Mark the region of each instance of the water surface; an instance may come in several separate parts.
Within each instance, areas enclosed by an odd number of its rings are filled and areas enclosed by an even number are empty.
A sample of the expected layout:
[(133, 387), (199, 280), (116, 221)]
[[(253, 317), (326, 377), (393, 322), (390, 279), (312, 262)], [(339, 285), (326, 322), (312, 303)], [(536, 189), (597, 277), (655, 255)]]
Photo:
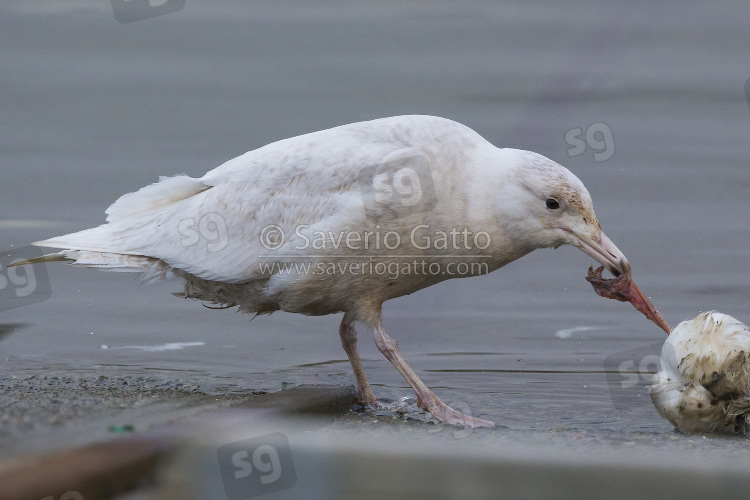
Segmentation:
[[(122, 194), (181, 171), (198, 176), (226, 160), (271, 141), (348, 122), (398, 114), (421, 113), (448, 117), (469, 125), (497, 145), (535, 150), (569, 167), (587, 185), (604, 229), (631, 261), (635, 279), (672, 325), (705, 309), (717, 309), (750, 322), (749, 256), (750, 114), (742, 86), (750, 75), (747, 2), (642, 5), (637, 8), (616, 3), (578, 2), (553, 7), (540, 3), (506, 6), (493, 2), (307, 2), (303, 8), (295, 2), (188, 2), (181, 12), (127, 24), (116, 23), (108, 2), (8, 1), (0, 7), (0, 172), (0, 249), (6, 249), (102, 223), (106, 207)], [(657, 416), (644, 389), (646, 377), (611, 397), (613, 362), (621, 352), (640, 349), (639, 359), (656, 354), (664, 334), (627, 305), (598, 298), (583, 278), (591, 260), (573, 248), (538, 251), (489, 276), (450, 281), (385, 304), (385, 326), (422, 379), (447, 401), (514, 429), (569, 429), (668, 432), (671, 426)], [(21, 377), (39, 373), (149, 375), (185, 380), (208, 391), (271, 390), (304, 383), (349, 384), (354, 380), (337, 336), (339, 317), (310, 318), (282, 313), (256, 319), (230, 311), (213, 311), (170, 295), (180, 283), (141, 284), (136, 276), (95, 272), (59, 264), (47, 266), (52, 293), (49, 300), (0, 313), (0, 324), (17, 324), (0, 337), (1, 372)], [(391, 400), (413, 394), (398, 373), (379, 353), (363, 327), (358, 344), (376, 394)], [(580, 137), (591, 126), (609, 132), (571, 158), (569, 138)], [(182, 343), (181, 349), (124, 349)], [(567, 339), (555, 333), (573, 328)]]

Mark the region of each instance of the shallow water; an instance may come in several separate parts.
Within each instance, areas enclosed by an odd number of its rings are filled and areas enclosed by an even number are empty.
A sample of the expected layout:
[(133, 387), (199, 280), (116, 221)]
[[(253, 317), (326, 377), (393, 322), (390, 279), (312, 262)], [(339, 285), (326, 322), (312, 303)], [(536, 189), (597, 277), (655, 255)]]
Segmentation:
[[(256, 2), (242, 10), (231, 2), (213, 1), (210, 7), (189, 0), (181, 12), (126, 24), (116, 23), (108, 2), (9, 1), (0, 6), (0, 172), (0, 249), (24, 248), (29, 242), (103, 223), (105, 208), (120, 195), (177, 172), (199, 175), (228, 159), (267, 142), (344, 123), (397, 114), (422, 113), (448, 117), (467, 124), (498, 145), (535, 150), (569, 167), (588, 187), (604, 230), (632, 262), (635, 280), (672, 325), (712, 308), (750, 321), (749, 270), (750, 114), (743, 87), (748, 77), (747, 3), (712, 5), (701, 3), (631, 7), (582, 2), (555, 7), (532, 4), (504, 6), (492, 2), (318, 3)], [(664, 334), (627, 305), (598, 298), (583, 278), (590, 260), (574, 248), (538, 251), (488, 276), (450, 281), (385, 304), (385, 326), (415, 370), (446, 402), (514, 429), (567, 429), (666, 432), (671, 426), (656, 415), (644, 388)], [(175, 282), (145, 286), (135, 276), (104, 273), (49, 264), (49, 299), (39, 283), (40, 302), (0, 312), (0, 369), (6, 374), (155, 375), (182, 380), (214, 393), (243, 389), (271, 390), (304, 383), (348, 384), (354, 381), (337, 335), (339, 317), (310, 318), (282, 313), (255, 319), (228, 311), (213, 311), (169, 295), (181, 287)], [(391, 400), (413, 395), (399, 374), (381, 355), (362, 328), (359, 347), (376, 394)], [(571, 155), (592, 125), (592, 137), (578, 156)], [(184, 342), (181, 349), (124, 349)]]

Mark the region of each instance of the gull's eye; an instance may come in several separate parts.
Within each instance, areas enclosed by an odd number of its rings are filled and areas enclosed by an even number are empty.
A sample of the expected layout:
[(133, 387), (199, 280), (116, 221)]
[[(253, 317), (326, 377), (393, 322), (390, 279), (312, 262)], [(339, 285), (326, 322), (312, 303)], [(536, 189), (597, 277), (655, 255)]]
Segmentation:
[(560, 206), (558, 201), (552, 198), (548, 198), (546, 201), (546, 205), (548, 209), (553, 210), (557, 210)]

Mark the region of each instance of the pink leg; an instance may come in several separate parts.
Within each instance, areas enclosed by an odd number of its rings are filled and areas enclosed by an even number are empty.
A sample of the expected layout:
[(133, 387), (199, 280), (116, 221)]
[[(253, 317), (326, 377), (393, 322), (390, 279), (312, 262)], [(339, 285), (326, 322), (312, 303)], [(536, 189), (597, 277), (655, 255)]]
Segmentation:
[(357, 384), (358, 396), (357, 398), (359, 403), (366, 406), (377, 404), (377, 400), (372, 392), (368, 382), (356, 347), (357, 339), (357, 333), (355, 329), (353, 321), (345, 314), (342, 320), (339, 331), (341, 342), (351, 364)]
[(419, 378), (406, 362), (400, 352), (396, 341), (385, 333), (381, 319), (378, 319), (374, 332), (376, 346), (396, 368), (414, 390), (417, 396), (417, 402), (419, 407), (429, 412), (438, 420), (445, 423), (462, 425), (466, 427), (496, 427), (493, 422), (476, 418), (462, 414), (447, 405), (428, 388)]

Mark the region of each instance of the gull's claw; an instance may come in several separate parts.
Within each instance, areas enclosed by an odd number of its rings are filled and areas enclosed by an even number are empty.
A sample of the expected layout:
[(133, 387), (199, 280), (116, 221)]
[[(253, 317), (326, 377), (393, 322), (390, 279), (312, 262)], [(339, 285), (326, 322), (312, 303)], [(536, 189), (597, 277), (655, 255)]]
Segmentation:
[(448, 424), (459, 425), (470, 428), (485, 427), (493, 428), (497, 425), (491, 421), (469, 416), (462, 413), (452, 408), (446, 404), (438, 397), (434, 393), (418, 398), (417, 404), (421, 408), (427, 411), (435, 418), (439, 421)]

